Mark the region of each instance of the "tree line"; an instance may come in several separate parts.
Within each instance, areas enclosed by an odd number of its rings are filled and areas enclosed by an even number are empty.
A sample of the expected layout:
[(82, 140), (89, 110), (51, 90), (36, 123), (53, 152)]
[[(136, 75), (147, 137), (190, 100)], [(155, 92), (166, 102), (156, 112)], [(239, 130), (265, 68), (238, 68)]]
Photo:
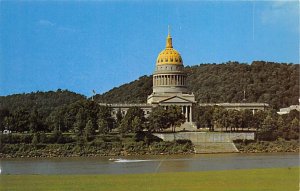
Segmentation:
[[(13, 111), (1, 108), (0, 111), (0, 117), (1, 131), (8, 129), (13, 132), (22, 133), (28, 133), (40, 135), (42, 133), (52, 133), (53, 137), (51, 138), (52, 142), (61, 142), (62, 133), (70, 133), (75, 135), (79, 138), (90, 142), (97, 135), (106, 134), (113, 131), (116, 131), (122, 134), (135, 133), (146, 131), (150, 133), (155, 132), (162, 131), (166, 129), (175, 131), (178, 126), (185, 122), (185, 117), (181, 112), (181, 108), (177, 106), (170, 106), (166, 109), (159, 106), (154, 108), (147, 118), (145, 118), (144, 112), (141, 108), (135, 107), (130, 108), (124, 116), (119, 109), (115, 117), (112, 116), (111, 108), (107, 106), (100, 106), (97, 102), (86, 99), (55, 108), (48, 116), (43, 116), (35, 109), (31, 110), (28, 108), (21, 107)], [(194, 119), (198, 128), (205, 128), (211, 131), (222, 131), (226, 132), (247, 131), (253, 131), (257, 132), (257, 139), (262, 140), (274, 140), (281, 138), (288, 140), (299, 138), (299, 111), (293, 110), (288, 114), (282, 115), (278, 115), (275, 110), (261, 111), (253, 112), (249, 110), (244, 110), (240, 111), (234, 110), (227, 110), (222, 107), (214, 106), (203, 107), (197, 106), (194, 109)]]
[(118, 111), (116, 118), (112, 116), (111, 108), (107, 106), (101, 106), (96, 102), (87, 99), (83, 99), (54, 109), (48, 116), (44, 116), (35, 109), (20, 107), (13, 111), (6, 109), (0, 108), (0, 115), (1, 131), (7, 129), (15, 133), (29, 133), (33, 134), (50, 133), (54, 135), (54, 140), (61, 141), (57, 140), (62, 136), (62, 133), (70, 133), (75, 135), (79, 138), (88, 141), (92, 141), (95, 135), (106, 134), (114, 130), (118, 131), (122, 134), (141, 132), (145, 130), (149, 132), (158, 131), (172, 127), (174, 131), (176, 126), (180, 126), (185, 120), (180, 108), (176, 106), (171, 106), (166, 110), (160, 107), (155, 107), (146, 120), (144, 112), (141, 108), (135, 107), (128, 109), (126, 115), (122, 115), (121, 111)]
[(195, 121), (198, 128), (206, 128), (210, 131), (222, 131), (231, 132), (248, 131), (252, 131), (256, 132), (256, 137), (258, 140), (271, 141), (277, 140), (278, 138), (282, 138), (288, 140), (299, 140), (299, 111), (293, 109), (289, 114), (279, 115), (275, 110), (259, 111), (253, 112), (249, 110), (244, 110), (240, 111), (234, 110), (228, 110), (222, 107), (214, 106), (203, 107), (197, 106), (194, 113)]

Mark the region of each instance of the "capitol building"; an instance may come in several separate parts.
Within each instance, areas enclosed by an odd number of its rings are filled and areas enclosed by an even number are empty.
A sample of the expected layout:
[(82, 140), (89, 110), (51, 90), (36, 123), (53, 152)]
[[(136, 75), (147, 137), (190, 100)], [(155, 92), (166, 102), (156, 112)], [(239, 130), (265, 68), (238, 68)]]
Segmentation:
[(182, 58), (179, 52), (173, 49), (172, 38), (169, 32), (166, 41), (166, 48), (157, 56), (155, 70), (153, 74), (153, 93), (147, 97), (147, 104), (154, 106), (161, 105), (159, 106), (167, 107), (171, 105), (176, 105), (181, 107), (186, 119), (186, 122), (192, 122), (192, 108), (195, 103), (195, 97), (193, 93), (189, 94), (187, 89), (186, 82), (187, 75), (184, 71), (184, 67)]
[[(100, 103), (100, 105), (105, 105), (111, 107), (113, 116), (116, 117), (117, 112), (121, 110), (122, 116), (126, 115), (127, 110), (132, 107), (137, 107), (141, 108), (144, 112), (146, 117), (149, 115), (153, 107), (161, 106), (167, 109), (168, 106), (175, 105), (181, 107), (182, 112), (186, 119), (186, 121), (181, 128), (188, 130), (197, 130), (196, 126), (193, 122), (193, 107), (198, 104), (195, 100), (195, 96), (192, 92), (188, 92), (186, 80), (188, 76), (184, 70), (183, 60), (179, 52), (173, 48), (173, 44), (172, 39), (170, 32), (168, 32), (165, 49), (160, 52), (157, 58), (153, 75), (153, 90), (152, 94), (148, 96), (147, 103), (143, 104), (110, 104)], [(211, 103), (207, 104), (205, 103), (200, 104), (200, 106), (221, 106), (227, 109), (234, 109), (238, 110), (249, 109), (254, 112), (257, 110), (264, 110), (270, 105), (263, 103)]]

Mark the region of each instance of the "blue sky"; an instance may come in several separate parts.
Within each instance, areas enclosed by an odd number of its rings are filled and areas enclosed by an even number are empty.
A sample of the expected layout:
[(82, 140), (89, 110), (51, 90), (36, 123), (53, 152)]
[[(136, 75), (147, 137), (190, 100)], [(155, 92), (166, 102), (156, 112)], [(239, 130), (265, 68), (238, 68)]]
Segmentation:
[(55, 90), (59, 88), (66, 89), (91, 97), (93, 88), (98, 94), (136, 79), (143, 75), (149, 75), (153, 72), (156, 58), (160, 51), (164, 49), (168, 25), (170, 25), (174, 48), (181, 53), (185, 65), (194, 65), (202, 63), (220, 63), (230, 61), (237, 61), (250, 63), (254, 60), (261, 60), (278, 62), (299, 63), (299, 1), (294, 1), (159, 1), (155, 1), (11, 1), (0, 1), (0, 95), (7, 95), (26, 92)]

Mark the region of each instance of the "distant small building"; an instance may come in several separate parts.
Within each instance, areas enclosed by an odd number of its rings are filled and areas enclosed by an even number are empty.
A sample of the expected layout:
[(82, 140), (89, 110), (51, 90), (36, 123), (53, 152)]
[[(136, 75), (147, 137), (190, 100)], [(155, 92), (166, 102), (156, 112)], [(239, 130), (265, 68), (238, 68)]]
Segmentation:
[(7, 130), (3, 130), (3, 134), (10, 134), (11, 132), (12, 131), (5, 129)]
[(300, 105), (292, 105), (286, 108), (280, 108), (280, 111), (276, 113), (278, 113), (280, 115), (287, 114), (291, 112), (293, 110), (295, 110), (300, 111)]
[(295, 110), (300, 111), (300, 97), (299, 100), (299, 104), (297, 105), (292, 105), (288, 107), (284, 108), (280, 108), (280, 111), (278, 112), (276, 112), (280, 115), (287, 114), (291, 112), (289, 111)]

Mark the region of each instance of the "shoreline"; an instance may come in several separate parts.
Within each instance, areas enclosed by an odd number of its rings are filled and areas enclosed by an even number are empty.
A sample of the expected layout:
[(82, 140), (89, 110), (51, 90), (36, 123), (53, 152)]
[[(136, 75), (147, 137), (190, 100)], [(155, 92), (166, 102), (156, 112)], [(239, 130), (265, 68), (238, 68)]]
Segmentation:
[(92, 158), (105, 157), (109, 158), (118, 157), (129, 157), (152, 156), (174, 156), (178, 155), (182, 156), (193, 155), (215, 155), (234, 154), (279, 154), (277, 153), (287, 154), (300, 153), (297, 151), (288, 151), (286, 152), (234, 152), (228, 153), (230, 152), (209, 153), (186, 153), (166, 154), (146, 154), (126, 155), (85, 155), (79, 156), (81, 155), (60, 156), (44, 156), (24, 157), (0, 157), (0, 160), (5, 159), (3, 160), (10, 159), (58, 159), (77, 158)]
[[(236, 153), (234, 154), (276, 153), (299, 153), (299, 144), (294, 141), (276, 141), (272, 142), (265, 142), (243, 143), (235, 143), (236, 147), (238, 148), (239, 152), (222, 152), (200, 153), (195, 153), (193, 149), (194, 145), (188, 144), (178, 146), (174, 143), (169, 145), (165, 150), (151, 150), (151, 146), (145, 146), (139, 149), (141, 150), (126, 150), (124, 147), (120, 148), (114, 148), (103, 150), (96, 147), (80, 147), (78, 151), (76, 145), (65, 144), (63, 145), (55, 144), (57, 145), (43, 145), (46, 147), (42, 149), (36, 149), (32, 144), (24, 145), (29, 148), (27, 151), (12, 153), (0, 153), (0, 159), (32, 159), (71, 158), (82, 158), (105, 157), (119, 157), (142, 156), (163, 156), (167, 155), (171, 156), (178, 155), (206, 155), (231, 154)], [(24, 146), (22, 145), (9, 145), (13, 147)], [(67, 147), (69, 149), (64, 149)]]

